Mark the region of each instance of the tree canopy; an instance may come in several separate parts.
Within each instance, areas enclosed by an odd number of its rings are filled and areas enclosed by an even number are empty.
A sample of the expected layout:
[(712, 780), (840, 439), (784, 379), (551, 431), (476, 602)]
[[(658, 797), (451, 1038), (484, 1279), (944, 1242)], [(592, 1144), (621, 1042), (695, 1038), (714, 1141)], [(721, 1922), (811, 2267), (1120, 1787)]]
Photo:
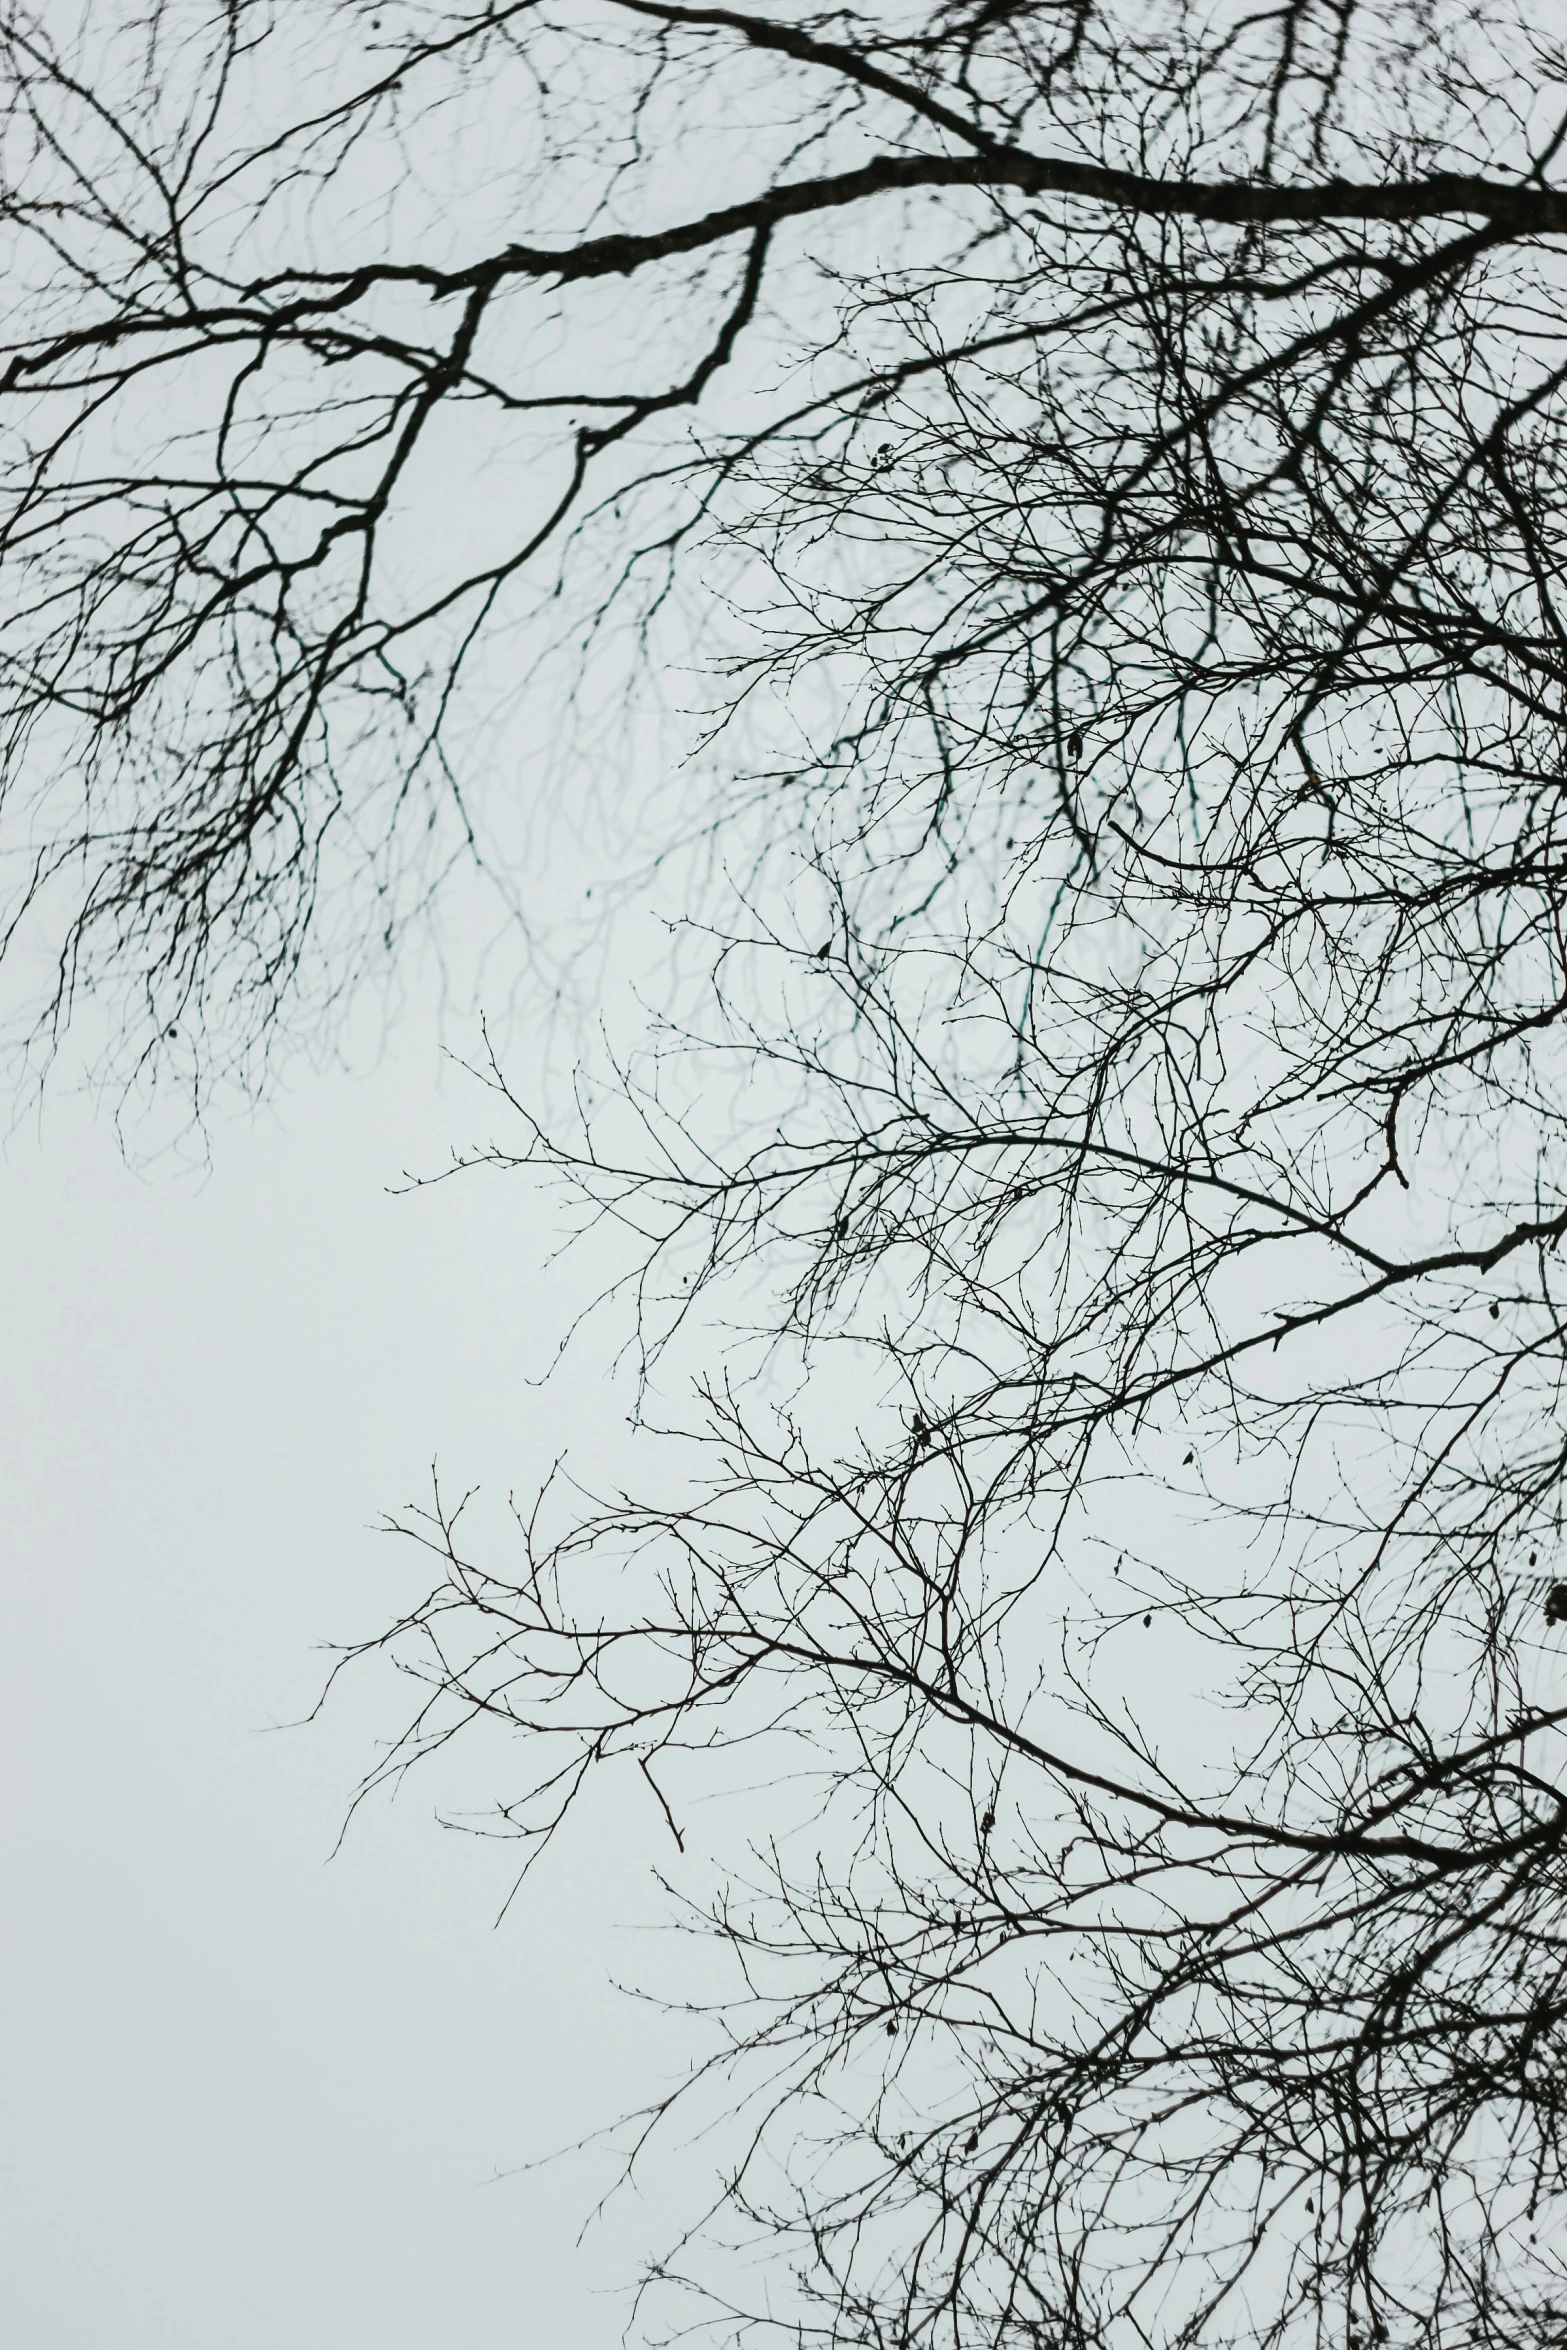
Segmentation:
[(684, 909), (703, 978), (614, 1050), (607, 1099), (562, 1129), (493, 1065), (493, 1147), (630, 1236), (646, 1423), (680, 1421), (607, 1498), (556, 1488), (494, 1545), (441, 1498), (403, 1526), (435, 1555), (430, 1597), (377, 1641), (421, 1686), (396, 1773), (482, 1719), (517, 1730), (501, 1823), (534, 1848), (563, 1832), (588, 1774), (630, 1764), (675, 1835), (736, 1750), (785, 1792), (779, 1832), (733, 1865), (711, 1906), (739, 1984), (722, 2063), (757, 2117), (718, 2216), (769, 2249), (762, 2281), (686, 2262), (721, 2338), (1018, 2350), (1378, 2342), (1472, 2350), (1561, 2340), (1564, 1966), (1561, 1629), (1564, 852), (1566, 51), (1552, 11), (1441, 0), (990, 0), (923, 10), (185, 2), (3, 20), (9, 343), (0, 380), (6, 966), (50, 975), (20, 1034), (46, 1045), (89, 993), (105, 998), (132, 1069), (255, 1077), (278, 1027), (319, 1020), (488, 828), (496, 799), (568, 789), (593, 727), (679, 676), (690, 762), (656, 807), (651, 855), (711, 843)]

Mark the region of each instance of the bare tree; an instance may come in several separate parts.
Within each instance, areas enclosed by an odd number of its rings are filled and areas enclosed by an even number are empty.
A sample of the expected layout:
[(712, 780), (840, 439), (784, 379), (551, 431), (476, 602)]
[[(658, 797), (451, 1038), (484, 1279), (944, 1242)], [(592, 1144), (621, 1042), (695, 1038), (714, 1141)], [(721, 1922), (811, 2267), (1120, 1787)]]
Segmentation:
[[(661, 1499), (547, 1493), (508, 1551), (473, 1551), (446, 1503), (403, 1523), (436, 1557), (430, 1597), (377, 1642), (423, 1685), (395, 1774), (484, 1719), (519, 1733), (503, 1824), (537, 1848), (600, 1766), (633, 1765), (676, 1836), (739, 1749), (790, 1796), (710, 1908), (741, 1973), (720, 2069), (756, 2116), (722, 2209), (773, 2249), (762, 2289), (702, 2269), (719, 2333), (871, 2345), (1558, 2344), (1567, 2321), (1563, 2257), (1562, 1381), (1563, 623), (1567, 59), (1548, 13), (1425, 0), (1167, 8), (1091, 0), (769, 15), (614, 0), (594, 9), (168, 6), (66, 39), (12, 14), (6, 208), (24, 292), (8, 365), (6, 767), (16, 911), (58, 944), (49, 1018), (100, 977), (133, 994), (146, 1053), (206, 1018), (244, 1047), (354, 970), (356, 888), (388, 935), (441, 847), (399, 863), (404, 836), (476, 840), (469, 720), (518, 660), (544, 696), (644, 655), (706, 664), (713, 719), (682, 825), (712, 831), (738, 881), (703, 901), (706, 986), (622, 1059), (607, 1112), (547, 1133), (491, 1065), (507, 1121), (486, 1158), (529, 1165), (632, 1234), (645, 1401), (692, 1376), (697, 1410), (657, 1443)], [(468, 538), (420, 477), (452, 416), (488, 463), (527, 452)]]

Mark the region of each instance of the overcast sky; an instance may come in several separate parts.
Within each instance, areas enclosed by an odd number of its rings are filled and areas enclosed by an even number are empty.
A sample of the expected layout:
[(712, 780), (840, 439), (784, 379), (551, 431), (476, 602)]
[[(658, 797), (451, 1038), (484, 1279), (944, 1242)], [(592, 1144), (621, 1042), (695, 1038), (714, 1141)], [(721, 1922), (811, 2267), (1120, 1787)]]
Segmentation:
[(396, 1689), (366, 1681), (311, 1730), (268, 1731), (309, 1704), (324, 1668), (316, 1644), (379, 1625), (412, 1566), (372, 1521), (420, 1491), (432, 1455), (452, 1481), (524, 1485), (607, 1407), (590, 1365), (541, 1391), (527, 1383), (576, 1273), (548, 1289), (540, 1211), (517, 1184), (485, 1177), (398, 1199), (386, 1187), (488, 1121), (437, 1055), (432, 1023), (409, 1018), (378, 1069), (296, 1081), (258, 1123), (218, 1130), (210, 1177), (128, 1167), (101, 1110), (61, 1099), (0, 1160), (4, 1517), (4, 1977), (0, 2048), (6, 2337), (30, 2350), (406, 2349), (476, 2337), (591, 2350), (620, 2338), (626, 2306), (606, 2288), (629, 2273), (648, 2215), (624, 2204), (577, 2249), (575, 2231), (599, 2177), (581, 2166), (496, 2178), (609, 2117), (678, 2053), (608, 1981), (635, 1961), (616, 1922), (643, 1916), (645, 1811), (604, 1809), (497, 1930), (508, 1856), (433, 1825), (434, 1784), (375, 1809), (328, 1861), (355, 1775), (398, 1719)]

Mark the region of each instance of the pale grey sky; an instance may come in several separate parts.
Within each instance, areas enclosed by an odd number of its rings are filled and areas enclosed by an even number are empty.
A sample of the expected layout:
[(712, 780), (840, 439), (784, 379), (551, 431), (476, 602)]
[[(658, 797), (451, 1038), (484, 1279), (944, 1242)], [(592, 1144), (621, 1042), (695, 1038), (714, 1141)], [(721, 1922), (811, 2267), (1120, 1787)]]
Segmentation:
[(63, 1099), (0, 1160), (0, 1467), (4, 1474), (3, 1907), (0, 2086), (5, 2338), (27, 2350), (398, 2350), (471, 2338), (589, 2350), (620, 2340), (625, 2305), (603, 2289), (630, 2269), (646, 2215), (621, 2205), (579, 2252), (572, 2241), (597, 2176), (579, 2168), (490, 2180), (607, 2116), (676, 2053), (608, 1983), (610, 1965), (633, 1963), (615, 1922), (637, 1914), (646, 1813), (604, 1811), (496, 1932), (508, 1856), (432, 1825), (433, 1783), (374, 1811), (326, 1862), (355, 1774), (398, 1712), (386, 1680), (354, 1690), (318, 1729), (266, 1734), (310, 1700), (323, 1664), (312, 1644), (379, 1624), (407, 1569), (370, 1521), (418, 1492), (432, 1453), (452, 1479), (525, 1484), (605, 1409), (590, 1365), (540, 1392), (526, 1383), (565, 1292), (540, 1280), (540, 1214), (519, 1185), (484, 1178), (401, 1199), (384, 1186), (483, 1123), (416, 1018), (375, 1072), (298, 1081), (258, 1124), (220, 1129), (209, 1180), (126, 1167), (106, 1117)]

